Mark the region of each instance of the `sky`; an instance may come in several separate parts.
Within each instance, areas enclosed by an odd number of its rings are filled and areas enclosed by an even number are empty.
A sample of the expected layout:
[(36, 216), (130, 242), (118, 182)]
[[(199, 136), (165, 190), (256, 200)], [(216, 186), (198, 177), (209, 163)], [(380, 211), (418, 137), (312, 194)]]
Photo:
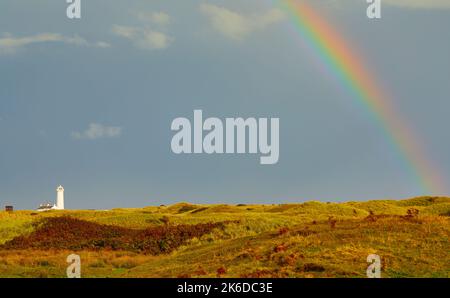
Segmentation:
[[(238, 1), (108, 0), (82, 1), (82, 19), (73, 21), (66, 17), (66, 1), (48, 0), (1, 0), (0, 5), (0, 205), (12, 204), (17, 209), (34, 209), (41, 203), (56, 200), (55, 188), (60, 184), (64, 185), (66, 209), (100, 209), (167, 204), (184, 201), (195, 203), (286, 203), (310, 200), (335, 201), (406, 198), (425, 194), (376, 123), (368, 115), (333, 78), (318, 67), (313, 53), (307, 51), (300, 36), (294, 30), (292, 21), (280, 7), (279, 1), (259, 0)], [(351, 0), (310, 0), (317, 11), (350, 42), (352, 48), (362, 56), (366, 67), (389, 93), (394, 104), (427, 149), (427, 157), (437, 165), (444, 181), (450, 176), (450, 140), (448, 131), (450, 104), (450, 0), (421, 1), (382, 0), (382, 19), (370, 21), (366, 15), (367, 1)], [(204, 117), (280, 118), (280, 159), (276, 165), (261, 165), (256, 155), (176, 155), (171, 150), (171, 123), (177, 116), (192, 119), (195, 108), (203, 110)]]

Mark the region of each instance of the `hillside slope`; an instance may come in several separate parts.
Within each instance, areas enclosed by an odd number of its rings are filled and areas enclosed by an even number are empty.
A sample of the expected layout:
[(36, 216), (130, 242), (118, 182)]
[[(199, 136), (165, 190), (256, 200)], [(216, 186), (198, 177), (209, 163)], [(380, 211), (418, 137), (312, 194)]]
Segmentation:
[(388, 200), (380, 201), (333, 203), (308, 202), (300, 204), (254, 205), (197, 205), (182, 203), (169, 206), (148, 207), (137, 209), (116, 209), (108, 211), (53, 211), (39, 214), (31, 211), (0, 212), (0, 277), (65, 277), (66, 256), (74, 252), (81, 256), (83, 277), (286, 277), (365, 277), (367, 265), (366, 257), (373, 252), (382, 258), (382, 277), (450, 277), (450, 198), (434, 197), (422, 197), (407, 200), (395, 201)]

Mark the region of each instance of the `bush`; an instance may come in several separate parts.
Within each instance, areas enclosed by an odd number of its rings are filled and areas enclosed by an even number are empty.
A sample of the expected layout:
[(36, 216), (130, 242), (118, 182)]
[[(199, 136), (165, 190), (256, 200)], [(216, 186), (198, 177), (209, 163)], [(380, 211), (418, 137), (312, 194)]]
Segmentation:
[(61, 249), (76, 250), (89, 249), (96, 250), (101, 249), (124, 250), (154, 254), (167, 253), (172, 251), (185, 243), (190, 239), (197, 238), (209, 233), (216, 228), (224, 228), (227, 222), (217, 223), (205, 223), (193, 225), (166, 225), (148, 228), (140, 230), (126, 228), (110, 225), (104, 225), (86, 221), (64, 216), (65, 217), (56, 217), (46, 218), (41, 222), (35, 224), (35, 231), (29, 235), (17, 237), (5, 243), (0, 248), (9, 249), (26, 249), (30, 248), (39, 249)]

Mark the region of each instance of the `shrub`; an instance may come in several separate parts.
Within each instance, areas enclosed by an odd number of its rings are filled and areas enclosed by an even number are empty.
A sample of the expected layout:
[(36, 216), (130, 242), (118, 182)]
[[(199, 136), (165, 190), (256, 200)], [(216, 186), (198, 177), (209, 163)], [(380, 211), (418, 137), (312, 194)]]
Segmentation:
[(325, 268), (321, 265), (320, 265), (313, 263), (307, 263), (297, 269), (301, 270), (299, 271), (306, 272), (324, 272), (325, 270)]
[(46, 218), (41, 222), (35, 224), (35, 231), (28, 235), (17, 237), (5, 243), (0, 248), (9, 249), (26, 249), (30, 248), (39, 249), (61, 249), (76, 250), (89, 249), (96, 250), (101, 249), (124, 250), (154, 254), (167, 253), (172, 251), (185, 243), (192, 238), (198, 238), (211, 232), (214, 228), (219, 228), (223, 229), (228, 222), (206, 223), (191, 225), (167, 225), (152, 227), (140, 230), (126, 228), (110, 225), (104, 225), (64, 216), (65, 217), (56, 217)]
[(227, 271), (225, 267), (221, 266), (223, 267), (218, 268), (217, 271), (217, 276), (220, 277), (222, 275), (226, 274)]

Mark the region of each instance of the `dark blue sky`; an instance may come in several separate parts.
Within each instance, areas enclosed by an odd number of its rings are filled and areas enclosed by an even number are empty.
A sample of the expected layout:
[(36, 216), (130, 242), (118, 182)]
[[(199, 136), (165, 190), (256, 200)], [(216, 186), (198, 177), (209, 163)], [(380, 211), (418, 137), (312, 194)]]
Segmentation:
[[(362, 200), (384, 198), (400, 198), (425, 194), (377, 126), (356, 103), (317, 68), (310, 54), (301, 47), (301, 39), (293, 32), (291, 22), (269, 1), (192, 1), (83, 1), (82, 20), (72, 21), (65, 17), (65, 1), (25, 1), (3, 0), (0, 6), (0, 204), (14, 204), (17, 208), (34, 209), (39, 203), (55, 200), (55, 187), (61, 183), (66, 189), (66, 208), (92, 208), (131, 207), (187, 201), (198, 203), (277, 203), (310, 200)], [(428, 1), (430, 7), (413, 7), (420, 2), (395, 0), (386, 1), (381, 21), (369, 21), (365, 14), (365, 1), (322, 1), (315, 4), (321, 13), (361, 51), (369, 69), (392, 95), (395, 104), (427, 147), (431, 159), (439, 165), (444, 176), (450, 176), (450, 140), (448, 136), (450, 101), (450, 7), (442, 1)], [(177, 117), (193, 118), (193, 109), (202, 109), (205, 117), (280, 117), (280, 159), (277, 165), (265, 166), (259, 164), (259, 156), (239, 155), (175, 155), (170, 151), (171, 121)]]

